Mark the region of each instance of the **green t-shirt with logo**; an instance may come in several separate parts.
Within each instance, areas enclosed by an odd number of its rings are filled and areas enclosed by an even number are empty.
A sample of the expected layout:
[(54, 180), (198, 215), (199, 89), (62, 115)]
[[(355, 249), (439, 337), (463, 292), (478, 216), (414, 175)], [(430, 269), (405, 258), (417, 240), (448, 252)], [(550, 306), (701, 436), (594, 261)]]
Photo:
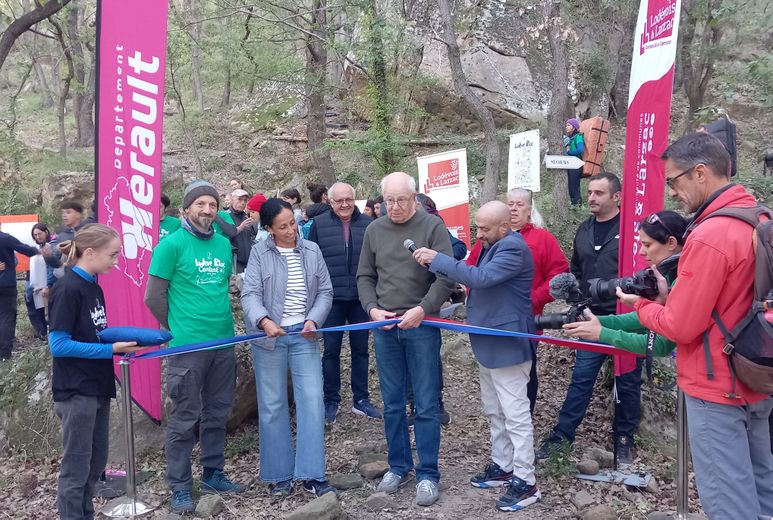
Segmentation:
[[(224, 210), (221, 210), (216, 213), (226, 222), (232, 225), (236, 225), (230, 213)], [(212, 228), (214, 229), (215, 233), (225, 237), (229, 238), (225, 233), (217, 222), (212, 222)]]
[(169, 216), (165, 216), (163, 220), (160, 221), (159, 226), (159, 241), (170, 235), (181, 227), (181, 223), (179, 219), (175, 217)]
[(216, 339), (227, 338), (234, 336), (233, 318), (228, 290), (232, 267), (231, 245), (229, 240), (215, 233), (210, 240), (199, 239), (186, 230), (180, 230), (161, 241), (153, 251), (149, 274), (169, 281), (168, 294), (168, 320), (171, 333), (175, 336), (169, 346), (176, 346)]

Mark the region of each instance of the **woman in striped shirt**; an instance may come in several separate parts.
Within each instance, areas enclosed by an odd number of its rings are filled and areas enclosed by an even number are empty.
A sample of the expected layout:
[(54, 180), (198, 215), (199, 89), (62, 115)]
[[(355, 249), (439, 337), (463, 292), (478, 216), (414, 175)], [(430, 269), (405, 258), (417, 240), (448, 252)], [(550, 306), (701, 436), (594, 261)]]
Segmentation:
[[(333, 289), (324, 259), (317, 245), (300, 237), (291, 205), (280, 199), (271, 197), (260, 208), (260, 222), (270, 237), (253, 246), (245, 273), (242, 301), (248, 333), (263, 331), (268, 338), (253, 343), (253, 362), (257, 386), (260, 438), (260, 479), (273, 484), (272, 495), (285, 496), (291, 492), (294, 481), (300, 481), (305, 490), (318, 496), (335, 490), (325, 479), (323, 386), (320, 348), (315, 331), (325, 320), (332, 304)], [(288, 367), (292, 376), (293, 392), (296, 405), (296, 442), (294, 450), (288, 402)]]

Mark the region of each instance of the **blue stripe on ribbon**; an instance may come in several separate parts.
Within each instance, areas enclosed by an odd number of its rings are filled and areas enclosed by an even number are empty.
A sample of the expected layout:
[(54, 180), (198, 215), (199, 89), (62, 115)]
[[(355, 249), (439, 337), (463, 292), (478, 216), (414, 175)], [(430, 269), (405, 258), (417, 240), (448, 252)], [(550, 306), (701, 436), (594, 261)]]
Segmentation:
[[(422, 321), (423, 325), (436, 328), (466, 333), (490, 336), (524, 338), (556, 345), (607, 354), (632, 353), (603, 343), (579, 341), (569, 339), (470, 325), (465, 323), (435, 318), (428, 318)], [(167, 357), (191, 352), (226, 348), (239, 343), (262, 339), (268, 337), (263, 333), (257, 333), (229, 338), (212, 340), (198, 343), (160, 349), (135, 355), (133, 359), (140, 360)], [(358, 330), (367, 330), (399, 323), (402, 319), (395, 318), (387, 320), (375, 321), (317, 329), (318, 333), (331, 332), (340, 332)], [(288, 333), (287, 335), (301, 335), (301, 331)]]

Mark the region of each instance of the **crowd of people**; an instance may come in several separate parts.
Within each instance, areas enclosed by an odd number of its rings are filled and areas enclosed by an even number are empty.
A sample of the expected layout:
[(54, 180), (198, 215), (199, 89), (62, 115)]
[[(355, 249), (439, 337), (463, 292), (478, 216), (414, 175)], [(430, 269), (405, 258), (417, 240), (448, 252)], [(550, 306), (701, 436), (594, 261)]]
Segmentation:
[[(477, 241), (470, 252), (446, 228), (430, 198), (417, 193), (415, 179), (398, 171), (381, 180), (380, 198), (369, 200), (362, 212), (355, 206), (355, 189), (347, 184), (309, 185), (311, 205), (303, 209), (299, 191), (290, 188), (275, 198), (252, 192), (236, 179), (227, 198), (208, 182), (195, 180), (185, 188), (180, 219), (168, 215), (169, 199), (162, 197), (161, 234), (151, 262), (145, 302), (160, 324), (174, 335), (170, 347), (234, 336), (229, 291), (231, 275), (239, 276), (246, 331), (266, 334), (251, 345), (258, 400), (261, 479), (277, 497), (289, 495), (296, 484), (316, 497), (336, 491), (326, 479), (325, 425), (335, 422), (340, 406), (342, 332), (325, 332), (319, 342), (317, 329), (371, 321), (384, 323), (372, 331), (383, 414), (369, 395), (369, 331), (350, 331), (352, 413), (373, 420), (383, 420), (389, 468), (376, 490), (391, 494), (416, 476), (416, 504), (429, 507), (439, 499), (441, 426), (451, 422), (442, 402), (441, 334), (422, 320), (438, 315), (459, 284), (465, 288), (468, 324), (535, 334), (534, 318), (552, 299), (548, 285), (555, 276), (571, 271), (585, 297), (589, 280), (617, 278), (619, 253), (621, 182), (612, 172), (590, 177), (587, 198), (590, 217), (577, 228), (570, 262), (543, 223), (529, 190), (510, 190), (504, 200), (485, 203), (474, 215)], [(578, 339), (605, 342), (632, 352), (666, 356), (676, 350), (677, 383), (686, 396), (691, 451), (700, 500), (709, 518), (769, 518), (773, 513), (773, 460), (769, 422), (773, 400), (735, 379), (723, 356), (724, 338), (712, 314), (733, 325), (751, 305), (754, 270), (752, 236), (740, 221), (709, 215), (721, 207), (753, 207), (757, 202), (742, 186), (730, 183), (730, 158), (718, 139), (702, 132), (677, 139), (664, 154), (668, 192), (694, 217), (689, 221), (674, 211), (655, 212), (640, 222), (641, 254), (654, 266), (680, 252), (679, 268), (659, 279), (660, 294), (653, 300), (622, 292), (592, 302), (581, 320), (563, 325), (566, 333)], [(115, 393), (110, 356), (139, 349), (134, 343), (98, 344), (95, 334), (106, 326), (103, 298), (94, 277), (114, 265), (119, 243), (112, 230), (98, 224), (82, 225), (82, 208), (62, 207), (63, 229), (52, 251), (46, 227), (32, 230), (41, 249), (19, 245), (0, 233), (0, 253), (9, 248), (27, 255), (44, 254), (52, 270), (68, 266), (50, 291), (49, 340), (54, 361), (54, 401), (64, 429), (64, 455), (59, 485), (59, 510), (62, 518), (89, 517), (93, 486), (106, 461), (106, 403)], [(536, 445), (531, 418), (537, 400), (537, 343), (523, 338), (469, 334), (478, 365), (482, 408), (490, 424), (491, 452), (481, 471), (469, 476), (472, 487), (505, 489), (494, 506), (503, 512), (524, 509), (542, 498), (535, 476), (535, 461), (549, 457), (558, 445), (571, 444), (589, 405), (597, 376), (607, 356), (578, 348), (566, 397), (551, 432)], [(174, 512), (194, 511), (192, 450), (199, 437), (202, 493), (241, 493), (247, 488), (224, 474), (225, 425), (234, 398), (235, 360), (233, 349), (188, 352), (167, 359), (166, 386), (173, 405), (166, 429), (166, 476)], [(610, 441), (620, 470), (632, 465), (636, 456), (635, 432), (640, 416), (641, 363), (615, 377), (613, 435)], [(0, 297), (16, 291), (7, 280), (13, 257), (0, 256)], [(288, 401), (288, 376), (291, 381), (295, 404), (294, 427)], [(636, 311), (616, 316), (617, 297)], [(412, 453), (411, 427), (418, 459)], [(402, 247), (408, 238), (416, 248)]]

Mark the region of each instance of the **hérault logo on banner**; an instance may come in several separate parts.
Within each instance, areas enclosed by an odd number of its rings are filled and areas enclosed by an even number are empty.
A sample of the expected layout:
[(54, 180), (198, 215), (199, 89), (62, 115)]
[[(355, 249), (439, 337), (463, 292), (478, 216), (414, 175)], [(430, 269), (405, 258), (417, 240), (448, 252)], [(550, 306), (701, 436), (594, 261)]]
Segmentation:
[(676, 0), (649, 0), (648, 4), (647, 17), (641, 37), (640, 54), (644, 54), (646, 50), (664, 45), (668, 45), (673, 32), (676, 12)]
[(428, 195), (432, 190), (456, 187), (460, 186), (460, 172), (458, 159), (451, 159), (428, 164), (428, 177), (425, 183), (423, 192)]

